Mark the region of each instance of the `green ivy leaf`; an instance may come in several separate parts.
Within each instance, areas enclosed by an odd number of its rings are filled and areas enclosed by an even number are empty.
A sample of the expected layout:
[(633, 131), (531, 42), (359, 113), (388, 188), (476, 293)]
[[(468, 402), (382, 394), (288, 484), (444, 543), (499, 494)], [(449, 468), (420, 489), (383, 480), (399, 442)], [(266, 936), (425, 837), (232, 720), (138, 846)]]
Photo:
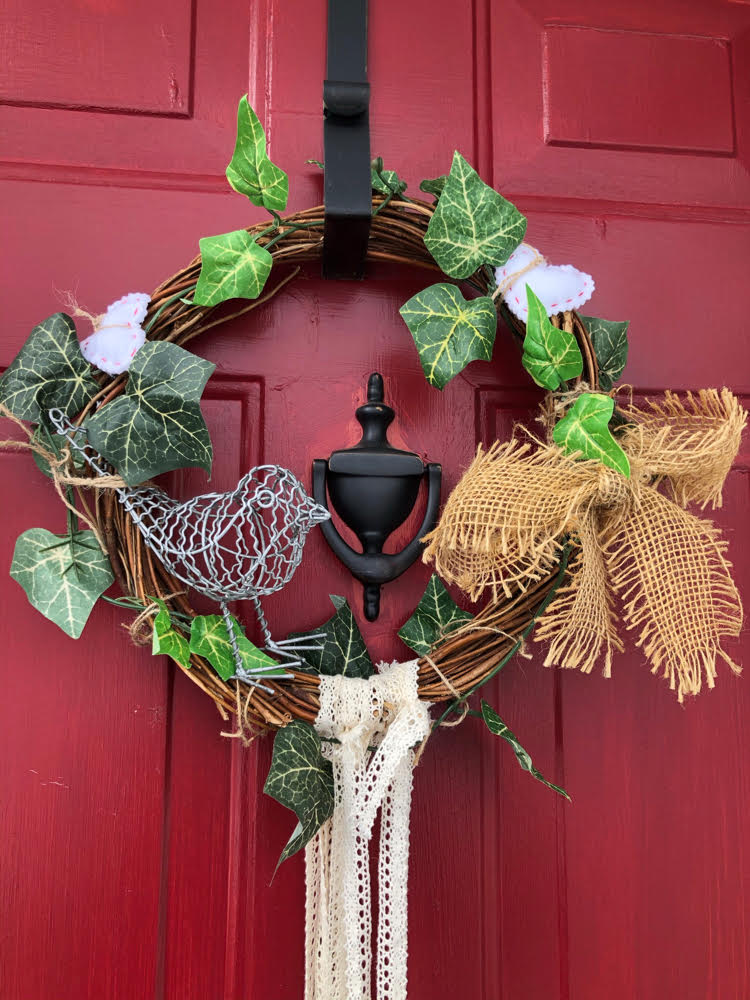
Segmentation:
[(603, 390), (609, 391), (620, 377), (626, 365), (628, 353), (628, 342), (627, 333), (629, 322), (610, 321), (588, 316), (580, 316), (591, 338), (598, 364), (600, 385)]
[[(189, 645), (190, 651), (206, 659), (224, 681), (235, 676), (236, 666), (231, 644), (223, 616), (215, 615), (195, 617), (192, 622)], [(232, 615), (231, 620), (238, 646), (243, 667), (245, 671), (268, 677), (284, 675), (287, 671), (274, 660), (248, 640), (239, 622)]]
[(159, 605), (159, 610), (153, 621), (152, 644), (152, 655), (168, 655), (183, 668), (191, 669), (190, 650), (187, 638), (173, 626), (168, 607), (162, 599), (152, 598), (153, 602)]
[(612, 398), (602, 394), (589, 393), (579, 396), (568, 412), (553, 428), (553, 441), (569, 454), (579, 453), (582, 458), (596, 460), (628, 477), (630, 476), (630, 467), (628, 457), (610, 432), (608, 425), (613, 413), (614, 403)]
[(295, 813), (299, 821), (279, 859), (277, 867), (308, 843), (320, 828), (333, 815), (334, 801), (334, 787), (331, 763), (322, 756), (320, 738), (312, 726), (300, 720), (294, 720), (277, 732), (274, 741), (272, 763), (264, 788), (264, 792)]
[(431, 286), (414, 296), (401, 307), (400, 312), (413, 337), (427, 381), (440, 390), (472, 360), (491, 360), (496, 331), (497, 316), (492, 299), (486, 296), (467, 301), (456, 286), (446, 283), (440, 283)]
[(433, 574), (417, 607), (411, 616), (398, 632), (399, 637), (414, 651), (420, 656), (429, 654), (436, 641), (474, 617), (471, 613), (463, 610), (456, 605), (442, 581), (437, 575)]
[(436, 201), (438, 201), (442, 193), (448, 179), (448, 175), (442, 175), (431, 179), (425, 179), (420, 182), (419, 188), (422, 192), (433, 195)]
[(583, 370), (583, 357), (573, 334), (557, 328), (550, 322), (545, 307), (527, 283), (528, 315), (523, 350), (522, 363), (537, 384), (550, 390), (557, 389), (561, 383), (581, 375)]
[(202, 260), (201, 271), (193, 298), (196, 305), (213, 306), (232, 298), (254, 299), (260, 295), (271, 270), (273, 259), (270, 253), (259, 245), (247, 231), (240, 230), (217, 236), (200, 238), (199, 242)]
[(129, 486), (133, 486), (162, 473), (180, 468), (198, 466), (210, 473), (212, 461), (211, 441), (199, 404), (200, 397), (214, 365), (171, 343), (147, 342), (137, 353), (129, 370), (128, 382), (124, 393), (98, 410), (85, 424), (90, 444), (115, 468)]
[(310, 643), (322, 647), (317, 651), (305, 651), (302, 655), (308, 668), (319, 674), (326, 675), (341, 674), (352, 677), (369, 677), (375, 672), (363, 638), (347, 601), (342, 597), (335, 595), (329, 595), (336, 610), (334, 615), (322, 625), (305, 633), (292, 633), (293, 638), (322, 634), (324, 638)]
[(32, 528), (18, 536), (10, 571), (11, 577), (19, 583), (26, 593), (30, 603), (43, 615), (57, 625), (72, 638), (79, 638), (97, 598), (112, 584), (114, 578), (107, 557), (102, 551), (92, 531), (77, 531), (64, 535), (56, 535), (42, 528)]
[(399, 196), (407, 189), (407, 183), (400, 179), (396, 171), (384, 169), (382, 158), (378, 157), (372, 161), (371, 170), (371, 185), (373, 190), (384, 195)]
[(254, 205), (276, 212), (283, 211), (287, 205), (289, 186), (288, 175), (268, 158), (265, 133), (259, 119), (249, 104), (246, 95), (241, 98), (238, 108), (236, 144), (232, 158), (226, 169), (226, 176), (231, 186), (238, 192), (247, 196)]
[(481, 705), (482, 716), (490, 732), (506, 740), (511, 746), (522, 769), (530, 774), (544, 785), (553, 790), (570, 801), (570, 797), (564, 789), (548, 781), (537, 768), (533, 766), (532, 759), (528, 753), (521, 745), (513, 733), (486, 701), (482, 700)]
[(0, 379), (0, 400), (18, 419), (47, 424), (49, 408), (60, 408), (69, 416), (75, 416), (98, 391), (98, 386), (91, 373), (91, 367), (81, 354), (73, 320), (65, 313), (56, 313), (34, 328), (23, 346)]
[(469, 277), (482, 265), (501, 266), (522, 241), (526, 230), (526, 219), (514, 206), (482, 181), (477, 173), (459, 153), (455, 151), (450, 173), (427, 229), (424, 240), (426, 246), (444, 273), (454, 278), (463, 279)]

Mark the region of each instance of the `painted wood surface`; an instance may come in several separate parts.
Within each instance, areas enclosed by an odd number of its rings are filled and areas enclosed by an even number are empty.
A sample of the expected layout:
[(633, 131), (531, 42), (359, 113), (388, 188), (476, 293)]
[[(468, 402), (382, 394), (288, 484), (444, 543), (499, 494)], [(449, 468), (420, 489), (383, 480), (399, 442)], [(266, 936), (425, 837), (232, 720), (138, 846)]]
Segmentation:
[[(612, 679), (544, 670), (534, 647), (494, 681), (489, 697), (544, 771), (569, 788), (571, 806), (529, 779), (475, 720), (434, 737), (416, 775), (411, 876), (410, 997), (499, 1000), (745, 1000), (750, 994), (750, 770), (748, 681), (721, 671), (716, 690), (681, 708), (632, 647), (616, 660)], [(444, 172), (456, 147), (529, 216), (528, 238), (556, 262), (573, 262), (597, 278), (591, 313), (632, 321), (629, 378), (639, 393), (727, 384), (750, 399), (750, 355), (744, 329), (749, 218), (747, 4), (699, 0), (646, 3), (476, 0), (470, 5), (372, 3), (370, 56), (374, 150), (411, 182)], [(226, 738), (210, 701), (166, 662), (128, 644), (119, 610), (100, 605), (77, 644), (32, 611), (16, 584), (0, 579), (2, 821), (0, 979), (1, 1000), (301, 998), (304, 870), (296, 858), (271, 877), (293, 817), (261, 793), (271, 742), (259, 739), (248, 752)], [(321, 178), (304, 160), (321, 155), (320, 91), (324, 68), (324, 2), (195, 3), (74, 5), (65, 12), (35, 0), (5, 8), (0, 81), (4, 303), (0, 363), (7, 366), (35, 322), (59, 308), (58, 289), (72, 289), (85, 307), (96, 312), (127, 290), (147, 290), (194, 255), (198, 236), (224, 232), (260, 218), (224, 181), (237, 97), (246, 90), (268, 127), (273, 157), (291, 173), (291, 209), (320, 202)], [(424, 284), (423, 275), (374, 270), (365, 284), (322, 283), (312, 269), (249, 319), (212, 332), (194, 346), (217, 366), (204, 407), (217, 453), (211, 488), (224, 489), (257, 461), (279, 461), (309, 479), (310, 462), (354, 441), (366, 374), (380, 369), (398, 415), (393, 441), (443, 463), (447, 492), (470, 460), (476, 441), (508, 436), (514, 419), (529, 418), (538, 398), (501, 330), (492, 364), (474, 364), (441, 393), (428, 388), (397, 307)], [(266, 605), (275, 633), (313, 626), (329, 614), (328, 593), (345, 594), (359, 613), (360, 593), (318, 537), (311, 537), (298, 576)], [(16, 535), (32, 525), (59, 530), (64, 522), (47, 483), (24, 456), (2, 454), (0, 565), (6, 573)], [(418, 566), (385, 590), (381, 619), (362, 628), (376, 657), (403, 657), (407, 651), (393, 635), (418, 600), (429, 570)], [(750, 593), (747, 516), (750, 452), (745, 446), (716, 519), (729, 530), (739, 587)], [(184, 495), (206, 488), (205, 475), (191, 470), (172, 479)], [(746, 637), (732, 651), (742, 661)]]

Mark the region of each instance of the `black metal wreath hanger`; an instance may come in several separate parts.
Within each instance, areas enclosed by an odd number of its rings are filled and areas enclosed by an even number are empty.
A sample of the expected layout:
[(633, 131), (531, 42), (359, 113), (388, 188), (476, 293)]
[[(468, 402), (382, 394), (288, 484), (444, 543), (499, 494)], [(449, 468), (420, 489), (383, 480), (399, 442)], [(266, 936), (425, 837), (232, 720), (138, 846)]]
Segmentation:
[(324, 279), (363, 278), (371, 220), (371, 182), (369, 118), (370, 87), (367, 78), (367, 0), (328, 0), (327, 76), (323, 88), (324, 112), (324, 201), (325, 211), (322, 271)]

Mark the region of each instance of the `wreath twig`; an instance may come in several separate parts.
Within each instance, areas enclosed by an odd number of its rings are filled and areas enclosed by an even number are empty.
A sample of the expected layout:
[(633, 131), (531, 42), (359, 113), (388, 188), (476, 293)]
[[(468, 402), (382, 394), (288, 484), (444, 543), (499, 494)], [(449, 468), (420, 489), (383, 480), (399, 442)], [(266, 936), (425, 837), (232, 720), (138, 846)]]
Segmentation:
[[(295, 277), (301, 266), (320, 260), (323, 238), (324, 213), (321, 205), (280, 219), (277, 228), (259, 224), (246, 230), (274, 257), (274, 264), (289, 263), (294, 269), (249, 306), (229, 313), (224, 306), (207, 308), (191, 304), (189, 298), (196, 285), (201, 268), (201, 256), (160, 284), (153, 293), (144, 325), (149, 340), (169, 341), (183, 347), (208, 330), (236, 318), (274, 297)], [(421, 698), (434, 702), (468, 694), (494, 673), (498, 666), (517, 645), (517, 639), (535, 618), (538, 607), (550, 593), (559, 574), (553, 572), (504, 602), (491, 601), (468, 625), (450, 633), (419, 661), (419, 690)], [(171, 606), (184, 615), (194, 615), (189, 599), (180, 586), (157, 561), (132, 521), (111, 492), (98, 490), (94, 516), (106, 545), (113, 571), (123, 591), (147, 606), (152, 597), (171, 598)], [(373, 219), (367, 260), (421, 268), (442, 274), (423, 241), (435, 206), (420, 200), (389, 199), (376, 195), (373, 199)], [(292, 669), (288, 680), (267, 679), (272, 693), (254, 688), (243, 699), (247, 724), (279, 727), (293, 718), (311, 722), (317, 717), (319, 677)], [(237, 681), (223, 681), (205, 660), (193, 654), (187, 675), (213, 699), (223, 714), (237, 711)], [(596, 357), (585, 326), (573, 311), (553, 316), (552, 324), (574, 334), (584, 357), (583, 379), (594, 388), (597, 384)], [(109, 377), (78, 419), (82, 421), (95, 405), (107, 405), (123, 391), (126, 376)], [(494, 285), (494, 275), (481, 268), (466, 282), (482, 295)], [(501, 306), (501, 312), (516, 339), (523, 340), (524, 325)]]

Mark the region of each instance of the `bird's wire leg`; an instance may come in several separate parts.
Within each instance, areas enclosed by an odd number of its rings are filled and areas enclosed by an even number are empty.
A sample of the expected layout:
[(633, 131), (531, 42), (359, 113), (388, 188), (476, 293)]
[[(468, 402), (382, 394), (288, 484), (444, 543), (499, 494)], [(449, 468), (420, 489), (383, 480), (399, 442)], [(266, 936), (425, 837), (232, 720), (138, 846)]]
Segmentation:
[[(282, 640), (276, 640), (275, 645), (293, 652), (306, 651), (311, 651), (320, 652), (323, 648), (321, 644), (314, 641), (319, 640), (323, 641), (326, 637), (325, 633), (317, 633), (315, 634), (307, 634), (300, 636), (292, 637)], [(309, 644), (312, 640), (313, 644)]]
[(302, 641), (307, 643), (309, 639), (320, 637), (316, 636), (295, 637), (284, 640), (274, 640), (272, 636), (257, 594), (252, 594), (251, 598), (255, 606), (257, 616), (261, 626), (265, 644), (265, 649), (285, 660), (284, 666), (291, 668), (295, 666), (303, 666), (303, 661), (298, 657), (299, 652), (310, 651), (319, 651), (321, 647), (316, 645), (301, 645)]
[(226, 602), (220, 602), (222, 613), (226, 626), (231, 646), (236, 668), (234, 677), (239, 680), (257, 687), (273, 695), (274, 693), (273, 689), (263, 684), (254, 676), (252, 671), (248, 671), (243, 666), (230, 612)]

